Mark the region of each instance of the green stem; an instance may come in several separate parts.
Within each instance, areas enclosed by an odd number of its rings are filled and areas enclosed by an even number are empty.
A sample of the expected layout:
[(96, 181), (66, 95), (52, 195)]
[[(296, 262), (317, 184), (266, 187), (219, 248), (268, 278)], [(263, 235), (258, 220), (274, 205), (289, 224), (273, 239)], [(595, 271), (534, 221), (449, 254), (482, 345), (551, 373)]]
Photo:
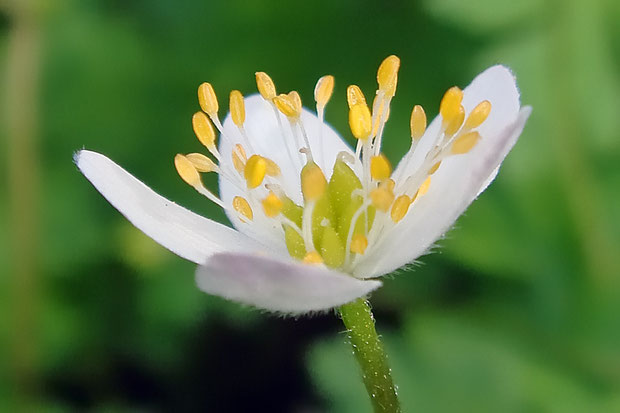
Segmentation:
[(348, 331), (348, 335), (356, 358), (361, 368), (363, 380), (375, 412), (401, 412), (396, 390), (391, 375), (391, 371), (388, 365), (386, 353), (375, 329), (375, 321), (368, 302), (361, 298), (353, 302), (341, 306), (339, 310), (343, 321)]

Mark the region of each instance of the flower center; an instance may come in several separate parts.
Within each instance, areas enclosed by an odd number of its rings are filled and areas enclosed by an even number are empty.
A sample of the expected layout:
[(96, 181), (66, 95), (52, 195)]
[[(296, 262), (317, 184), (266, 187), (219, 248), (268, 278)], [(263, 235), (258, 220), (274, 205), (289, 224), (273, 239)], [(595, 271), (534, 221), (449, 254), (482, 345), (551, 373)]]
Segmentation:
[[(254, 234), (266, 233), (276, 228), (277, 236), (282, 237), (290, 256), (309, 264), (323, 263), (328, 266), (351, 272), (360, 258), (387, 236), (407, 215), (412, 206), (429, 191), (433, 176), (447, 157), (468, 153), (481, 138), (477, 128), (487, 119), (492, 105), (486, 100), (478, 104), (467, 116), (462, 104), (463, 92), (457, 87), (449, 88), (440, 103), (441, 126), (427, 132), (427, 118), (421, 106), (414, 106), (411, 116), (411, 147), (397, 171), (393, 173), (390, 161), (380, 152), (384, 128), (389, 116), (389, 107), (396, 90), (400, 60), (395, 56), (390, 56), (381, 63), (377, 74), (378, 88), (370, 108), (359, 86), (352, 85), (347, 88), (350, 130), (357, 141), (355, 153), (348, 151), (338, 153), (328, 180), (322, 163), (324, 110), (333, 93), (334, 81), (333, 76), (323, 76), (317, 83), (314, 93), (319, 124), (318, 137), (309, 135), (302, 119), (302, 103), (298, 93), (278, 94), (271, 78), (263, 72), (256, 73), (257, 88), (263, 99), (271, 105), (283, 140), (273, 145), (283, 145), (290, 164), (299, 166), (302, 202), (294, 202), (296, 198), (284, 181), (281, 167), (265, 153), (258, 153), (253, 146), (252, 136), (245, 129), (245, 101), (240, 91), (230, 92), (230, 117), (238, 131), (241, 143), (237, 143), (224, 130), (218, 116), (219, 104), (211, 83), (203, 83), (197, 91), (202, 111), (193, 114), (192, 123), (195, 134), (216, 161), (202, 154), (175, 155), (175, 166), (182, 179), (245, 225), (252, 227)], [(238, 188), (241, 195), (235, 196), (228, 205), (204, 186), (200, 173), (215, 172)], [(232, 149), (229, 159), (225, 159), (216, 146), (216, 135), (213, 124)], [(422, 157), (412, 160), (418, 146), (424, 146)], [(311, 147), (310, 140), (320, 143)]]

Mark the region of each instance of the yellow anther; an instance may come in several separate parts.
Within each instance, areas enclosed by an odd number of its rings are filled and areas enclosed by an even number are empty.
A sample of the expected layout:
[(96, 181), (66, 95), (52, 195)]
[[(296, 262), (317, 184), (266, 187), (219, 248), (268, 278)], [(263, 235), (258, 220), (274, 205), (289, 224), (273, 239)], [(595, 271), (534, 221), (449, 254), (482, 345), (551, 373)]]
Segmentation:
[(295, 107), (295, 110), (300, 114), (301, 114), (302, 108), (302, 103), (301, 98), (298, 92), (296, 91), (292, 91), (288, 93), (289, 98), (293, 103)]
[(304, 257), (302, 261), (306, 264), (322, 264), (323, 260), (319, 253), (315, 251), (309, 251)]
[(480, 138), (480, 134), (476, 131), (471, 132), (458, 136), (452, 144), (451, 152), (454, 154), (464, 154), (470, 151), (476, 144)]
[(212, 172), (218, 170), (217, 166), (211, 159), (204, 155), (200, 153), (191, 153), (186, 155), (186, 157), (193, 165), (195, 169), (199, 172)]
[(264, 158), (258, 155), (252, 155), (247, 161), (244, 168), (244, 175), (248, 189), (253, 189), (257, 187), (262, 183), (265, 176), (266, 175), (267, 163)]
[(430, 169), (428, 173), (431, 175), (435, 173), (441, 164), (441, 161), (439, 161), (433, 165)]
[(192, 124), (194, 132), (201, 143), (211, 151), (215, 147), (215, 143), (216, 135), (210, 120), (203, 112), (196, 112), (192, 118)]
[(366, 105), (366, 100), (364, 95), (360, 88), (356, 85), (350, 85), (347, 89), (347, 101), (350, 108), (358, 104)]
[(400, 60), (396, 55), (391, 55), (384, 60), (379, 67), (377, 74), (377, 79), (379, 86), (379, 90), (383, 91), (387, 96), (394, 96), (395, 93), (398, 75), (398, 71), (400, 66)]
[(245, 198), (239, 196), (235, 196), (232, 203), (234, 209), (249, 220), (253, 220), (253, 212), (248, 202)]
[(444, 95), (440, 104), (440, 113), (443, 119), (444, 126), (450, 124), (453, 118), (459, 114), (463, 97), (463, 93), (462, 90), (455, 86), (446, 91)]
[(289, 95), (285, 94), (281, 94), (272, 99), (278, 109), (286, 116), (290, 118), (298, 118), (300, 115), (300, 111), (297, 110), (297, 105)]
[(428, 176), (419, 188), (417, 192), (416, 197), (417, 198), (426, 194), (428, 191), (430, 187), (431, 182), (431, 178), (432, 177)]
[(177, 154), (174, 159), (175, 168), (180, 176), (185, 182), (194, 187), (202, 186), (202, 182), (199, 174), (192, 162), (185, 156), (181, 154)]
[(407, 214), (409, 207), (412, 202), (412, 200), (409, 196), (405, 195), (400, 195), (394, 202), (391, 212), (391, 218), (394, 223), (396, 223), (403, 219), (406, 214)]
[(393, 192), (395, 187), (395, 181), (392, 179), (388, 179), (383, 182), (382, 182), (380, 186), (384, 186), (386, 188), (390, 191)]
[(281, 174), (281, 170), (279, 166), (272, 160), (268, 158), (262, 158), (265, 160), (266, 164), (266, 175), (271, 176), (273, 177), (278, 176)]
[(355, 138), (362, 140), (366, 140), (370, 136), (372, 129), (372, 119), (370, 111), (365, 103), (359, 103), (350, 107), (349, 116), (349, 126)]
[(246, 153), (241, 144), (235, 144), (235, 148), (232, 152), (232, 160), (234, 168), (240, 173), (244, 173), (245, 166), (247, 159)]
[(334, 86), (334, 77), (330, 75), (327, 75), (320, 78), (317, 83), (314, 92), (314, 96), (318, 107), (323, 107), (327, 104), (331, 97), (333, 92)]
[(389, 161), (384, 154), (379, 154), (379, 155), (371, 157), (370, 168), (371, 177), (375, 180), (382, 181), (389, 178), (392, 170), (391, 165)]
[(276, 95), (276, 90), (275, 85), (271, 78), (264, 72), (255, 72), (257, 87), (259, 92), (264, 99), (268, 100), (272, 100)]
[(467, 119), (465, 123), (465, 129), (473, 129), (481, 125), (487, 118), (491, 110), (491, 103), (486, 100), (479, 104), (472, 110)]
[(211, 84), (206, 81), (199, 86), (198, 91), (198, 97), (201, 108), (203, 111), (211, 116), (215, 116), (218, 112), (219, 106), (216, 95), (213, 88)]
[(451, 136), (455, 134), (461, 127), (463, 123), (465, 117), (465, 113), (464, 106), (460, 105), (458, 110), (455, 114), (447, 124), (445, 132), (447, 136)]
[(262, 204), (264, 212), (266, 216), (271, 218), (279, 215), (281, 211), (283, 206), (283, 202), (278, 196), (273, 193), (275, 192), (270, 191), (267, 197), (262, 200)]
[(229, 108), (232, 120), (238, 127), (242, 126), (245, 120), (245, 108), (243, 96), (239, 90), (234, 90), (230, 92), (230, 106)]
[(350, 247), (350, 251), (357, 254), (364, 254), (368, 246), (368, 241), (367, 237), (362, 234), (356, 234), (352, 237)]
[(415, 140), (420, 139), (424, 134), (426, 130), (427, 124), (427, 120), (425, 112), (421, 105), (415, 105), (412, 111), (410, 122), (411, 134), (412, 139)]
[(384, 186), (379, 186), (378, 188), (374, 189), (370, 193), (370, 198), (373, 205), (376, 209), (384, 212), (388, 211), (391, 205), (394, 200), (394, 196), (393, 192)]
[(304, 200), (311, 201), (319, 199), (325, 192), (327, 185), (326, 179), (320, 167), (315, 162), (309, 162), (302, 168), (301, 175), (301, 187)]

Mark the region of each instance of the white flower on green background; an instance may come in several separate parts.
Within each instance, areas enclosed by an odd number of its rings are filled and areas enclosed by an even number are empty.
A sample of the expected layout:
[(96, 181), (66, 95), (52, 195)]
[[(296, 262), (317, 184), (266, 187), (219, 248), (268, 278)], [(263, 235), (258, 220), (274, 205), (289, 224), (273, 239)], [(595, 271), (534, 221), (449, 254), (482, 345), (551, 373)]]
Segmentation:
[[(500, 165), (520, 135), (532, 108), (521, 107), (513, 73), (503, 66), (493, 66), (476, 77), (466, 89), (449, 88), (441, 102), (438, 116), (428, 126), (423, 108), (415, 105), (411, 118), (411, 146), (394, 171), (380, 148), (392, 98), (395, 94), (400, 60), (392, 55), (383, 61), (377, 75), (379, 87), (370, 107), (358, 86), (349, 86), (347, 93), (350, 129), (358, 144), (354, 150), (324, 121), (324, 111), (333, 91), (334, 77), (321, 77), (315, 88), (317, 115), (302, 107), (297, 91), (278, 95), (271, 79), (263, 71), (256, 74), (259, 93), (245, 98), (236, 90), (230, 93), (230, 112), (222, 125), (218, 116), (219, 105), (211, 84), (203, 83), (198, 91), (201, 110), (192, 116), (194, 131), (211, 156), (195, 153), (175, 156), (175, 166), (182, 179), (224, 209), (234, 228), (197, 215), (157, 194), (104, 155), (83, 149), (74, 156), (78, 167), (104, 197), (140, 230), (179, 256), (198, 264), (196, 275), (198, 287), (205, 292), (270, 311), (295, 314), (332, 308), (366, 295), (381, 285), (379, 278), (422, 256), (494, 178)], [(219, 198), (202, 184), (202, 173), (219, 174)], [(219, 132), (218, 146), (213, 124)]]

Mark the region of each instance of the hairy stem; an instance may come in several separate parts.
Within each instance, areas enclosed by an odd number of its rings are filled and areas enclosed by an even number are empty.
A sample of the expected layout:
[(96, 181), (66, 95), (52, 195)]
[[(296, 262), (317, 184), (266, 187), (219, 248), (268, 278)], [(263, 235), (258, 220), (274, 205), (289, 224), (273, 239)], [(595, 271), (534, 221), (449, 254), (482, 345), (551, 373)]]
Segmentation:
[(375, 412), (401, 412), (396, 390), (391, 375), (391, 371), (388, 365), (386, 353), (375, 329), (375, 321), (368, 302), (361, 298), (353, 302), (341, 306), (339, 310), (343, 321), (347, 329), (349, 339), (353, 348), (354, 354), (361, 369), (364, 383)]

